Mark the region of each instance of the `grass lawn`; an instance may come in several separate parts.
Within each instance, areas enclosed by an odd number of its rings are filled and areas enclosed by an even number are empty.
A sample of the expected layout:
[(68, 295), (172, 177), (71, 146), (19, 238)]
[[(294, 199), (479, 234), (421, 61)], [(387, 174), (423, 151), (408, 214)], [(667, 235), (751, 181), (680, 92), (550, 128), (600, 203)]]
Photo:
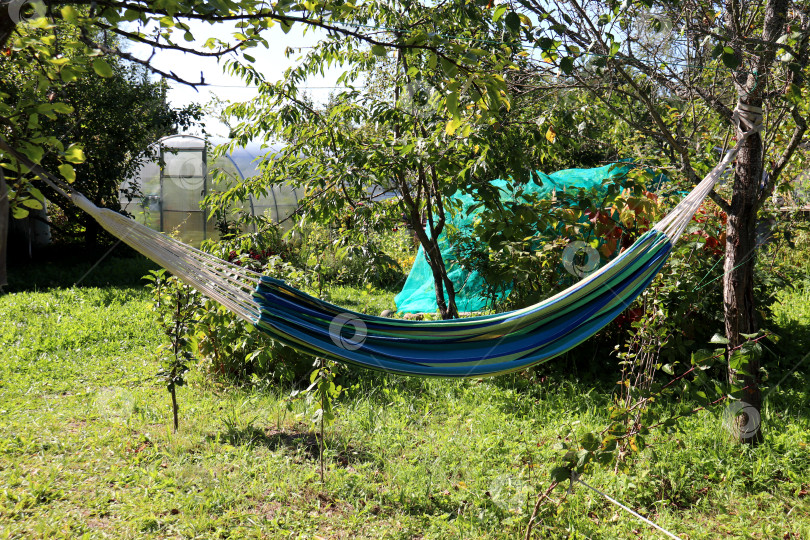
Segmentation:
[[(193, 374), (190, 386), (179, 389), (180, 432), (171, 433), (170, 396), (154, 377), (159, 365), (156, 350), (162, 340), (149, 309), (149, 294), (132, 278), (149, 266), (135, 258), (103, 261), (79, 287), (59, 288), (53, 285), (71, 285), (85, 269), (58, 269), (70, 279), (0, 296), (0, 538), (515, 538), (523, 535), (537, 493), (549, 485), (549, 471), (559, 458), (553, 443), (582, 431), (606, 427), (611, 387), (602, 380), (573, 375), (564, 360), (549, 362), (529, 378), (517, 375), (482, 381), (418, 380), (369, 373), (337, 405), (337, 422), (326, 431), (326, 479), (321, 484), (317, 464), (317, 444), (304, 401), (288, 404), (289, 388), (232, 388)], [(770, 381), (785, 379), (768, 398), (763, 412), (767, 441), (755, 449), (730, 444), (720, 409), (697, 414), (683, 421), (684, 433), (652, 435), (641, 459), (627, 470), (597, 470), (583, 479), (683, 538), (810, 538), (810, 388), (807, 365), (789, 373), (810, 341), (810, 286), (784, 294), (776, 308), (776, 324), (791, 335), (771, 364)], [(655, 538), (659, 533), (582, 486), (569, 493), (558, 487), (541, 508), (536, 538)], [(332, 290), (332, 302), (375, 313), (393, 304), (393, 294), (369, 290)], [(118, 287), (92, 280), (118, 272)], [(606, 354), (598, 361), (617, 373), (616, 360)]]

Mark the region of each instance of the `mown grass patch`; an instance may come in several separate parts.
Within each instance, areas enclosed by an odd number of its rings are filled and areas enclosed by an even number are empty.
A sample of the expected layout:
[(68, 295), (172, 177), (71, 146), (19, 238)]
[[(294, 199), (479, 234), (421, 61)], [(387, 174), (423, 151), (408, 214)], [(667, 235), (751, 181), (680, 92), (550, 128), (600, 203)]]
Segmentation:
[[(179, 389), (180, 431), (172, 434), (169, 395), (155, 378), (160, 334), (152, 321), (147, 293), (139, 288), (84, 288), (11, 293), (0, 298), (0, 487), (0, 538), (188, 538), (514, 538), (522, 535), (537, 493), (550, 484), (549, 472), (559, 457), (553, 443), (607, 426), (612, 377), (582, 378), (566, 371), (565, 363), (552, 361), (529, 376), (515, 375), (480, 381), (421, 380), (366, 373), (337, 405), (338, 420), (326, 433), (326, 483), (320, 484), (317, 467), (317, 443), (304, 402), (288, 402), (289, 388), (232, 388), (192, 375), (190, 386)], [(801, 538), (810, 536), (810, 469), (808, 401), (810, 390), (804, 368), (789, 374), (799, 357), (788, 347), (771, 366), (770, 381), (786, 380), (768, 396), (763, 414), (767, 441), (755, 449), (730, 444), (720, 407), (684, 419), (681, 432), (657, 432), (639, 460), (626, 467), (596, 470), (583, 479), (684, 538)], [(534, 537), (619, 538), (654, 537), (655, 531), (580, 485), (569, 494), (559, 487), (540, 511)], [(788, 343), (807, 337), (807, 289), (786, 294), (775, 311)], [(331, 291), (331, 301), (373, 314), (390, 307), (386, 294), (346, 288)], [(619, 372), (607, 350), (599, 359), (605, 372)]]

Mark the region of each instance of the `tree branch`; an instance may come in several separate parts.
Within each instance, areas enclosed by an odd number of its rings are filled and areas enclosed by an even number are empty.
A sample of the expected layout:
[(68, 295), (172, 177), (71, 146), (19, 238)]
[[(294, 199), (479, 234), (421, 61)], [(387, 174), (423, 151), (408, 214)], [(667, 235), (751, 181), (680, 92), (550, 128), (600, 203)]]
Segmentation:
[(709, 196), (712, 200), (716, 204), (728, 215), (731, 211), (731, 205), (716, 192), (713, 188), (709, 193)]
[(801, 143), (807, 130), (807, 121), (798, 110), (798, 106), (790, 110), (796, 126), (790, 140), (769, 175), (768, 183), (766, 184), (765, 188), (758, 198), (757, 203), (758, 209), (771, 196), (774, 190), (778, 179), (791, 158)]

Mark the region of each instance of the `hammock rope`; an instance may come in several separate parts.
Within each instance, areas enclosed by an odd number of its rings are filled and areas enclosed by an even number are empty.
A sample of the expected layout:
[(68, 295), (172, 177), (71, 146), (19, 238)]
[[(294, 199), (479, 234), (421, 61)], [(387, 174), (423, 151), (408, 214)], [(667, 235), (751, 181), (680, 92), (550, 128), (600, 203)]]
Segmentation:
[(411, 321), (378, 317), (348, 311), (308, 295), (276, 279), (258, 274), (187, 245), (111, 210), (98, 207), (73, 188), (17, 152), (0, 136), (0, 149), (10, 154), (48, 184), (94, 218), (103, 228), (186, 283), (276, 339), (303, 352), (350, 364), (396, 373), (419, 376), (456, 377), (482, 377), (517, 371), (564, 353), (597, 332), (622, 312), (651, 282), (665, 263), (675, 242), (680, 237), (700, 205), (732, 162), (747, 137), (762, 130), (762, 110), (739, 103), (733, 117), (744, 133), (718, 164), (672, 211), (617, 258), (564, 291), (535, 305), (506, 313), (463, 319), (436, 321)]

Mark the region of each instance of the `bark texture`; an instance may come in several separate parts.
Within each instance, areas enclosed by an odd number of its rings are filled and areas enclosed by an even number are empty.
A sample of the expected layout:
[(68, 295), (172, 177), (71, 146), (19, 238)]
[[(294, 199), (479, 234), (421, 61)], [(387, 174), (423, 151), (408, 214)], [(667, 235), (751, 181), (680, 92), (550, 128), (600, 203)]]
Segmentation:
[(4, 173), (0, 168), (0, 292), (7, 284), (7, 256), (8, 234), (10, 211), (7, 188)]
[[(754, 300), (754, 268), (756, 260), (756, 222), (760, 184), (763, 175), (762, 140), (758, 133), (748, 138), (738, 155), (735, 170), (734, 185), (727, 222), (727, 236), (724, 269), (723, 292), (726, 336), (732, 349), (741, 345), (746, 339), (741, 334), (753, 334), (757, 329)], [(741, 373), (729, 366), (729, 382), (744, 388), (741, 400), (744, 410), (752, 406), (758, 415), (761, 405), (761, 390), (759, 384), (759, 359), (753, 359)], [(744, 414), (736, 418), (739, 442), (754, 443), (761, 441), (762, 435), (759, 420)], [(747, 104), (761, 106), (760, 101)], [(742, 137), (742, 131), (738, 129), (738, 137)]]
[[(764, 168), (762, 137), (755, 133), (747, 139), (737, 158), (732, 198), (728, 212), (726, 252), (724, 268), (723, 292), (726, 336), (732, 349), (741, 345), (746, 340), (742, 335), (756, 332), (754, 296), (754, 268), (757, 254), (756, 221), (761, 195)], [(741, 402), (743, 414), (736, 417), (738, 442), (757, 444), (763, 440), (760, 418), (762, 399), (760, 384), (760, 359), (750, 356), (749, 364), (736, 370), (729, 362), (728, 374), (729, 382), (742, 388)], [(762, 93), (768, 82), (766, 76), (774, 67), (776, 47), (763, 47), (755, 62), (755, 69), (750, 73), (741, 70), (735, 77), (735, 84), (740, 103), (759, 107), (763, 105)], [(761, 40), (766, 43), (775, 43), (785, 31), (790, 0), (767, 0), (765, 4)], [(743, 4), (738, 0), (725, 0), (725, 18), (733, 37), (732, 43), (738, 58), (742, 58), (740, 43), (749, 36), (743, 21)], [(738, 125), (737, 138), (741, 137), (744, 129)]]

